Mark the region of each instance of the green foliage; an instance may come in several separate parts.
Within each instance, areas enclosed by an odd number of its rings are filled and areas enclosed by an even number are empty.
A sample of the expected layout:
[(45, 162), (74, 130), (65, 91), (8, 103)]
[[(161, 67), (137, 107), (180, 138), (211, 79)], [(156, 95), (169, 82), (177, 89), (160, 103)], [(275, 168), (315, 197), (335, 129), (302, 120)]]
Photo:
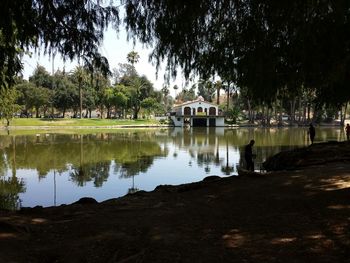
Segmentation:
[(20, 208), (20, 200), (18, 195), (26, 191), (25, 184), (23, 180), (19, 180), (16, 176), (6, 179), (0, 177), (0, 205), (1, 209), (6, 209), (15, 211), (16, 210)]
[(229, 108), (225, 113), (226, 118), (227, 120), (233, 122), (231, 123), (236, 123), (238, 119), (240, 116), (240, 109), (237, 107), (232, 107), (234, 108)]
[(24, 82), (22, 83), (15, 86), (15, 87), (19, 94), (18, 95), (18, 101), (19, 105), (24, 105), (24, 111), (27, 115), (30, 109), (34, 108), (36, 112), (36, 117), (39, 117), (39, 111), (42, 109), (45, 113), (50, 105), (50, 101), (52, 100), (53, 92), (51, 89), (45, 88), (40, 86), (36, 86), (31, 82)]
[(215, 83), (209, 80), (203, 80), (203, 79), (199, 81), (197, 85), (198, 89), (198, 96), (202, 96), (206, 102), (207, 101), (212, 102), (212, 99), (215, 94), (216, 90)]
[(177, 96), (177, 100), (182, 102), (191, 101), (195, 99), (196, 99), (195, 86), (194, 84), (190, 89), (184, 88), (182, 90)]
[(347, 30), (350, 26), (350, 3), (346, 1), (308, 1), (300, 0), (289, 2), (257, 0), (231, 1), (222, 0), (214, 1), (204, 0), (182, 1), (162, 1), (162, 5), (156, 0), (126, 0), (127, 15), (126, 24), (132, 35), (143, 43), (154, 47), (152, 56), (158, 66), (166, 58), (168, 69), (172, 75), (176, 75), (178, 66), (182, 67), (186, 77), (197, 73), (205, 79), (215, 75), (219, 76), (222, 81), (232, 83), (239, 87), (246, 87), (254, 100), (272, 103), (278, 90), (285, 89), (290, 94), (298, 94), (301, 87), (317, 90), (318, 97), (323, 101), (335, 104), (350, 100), (350, 91), (346, 87), (349, 80), (349, 45), (350, 35)]
[(164, 109), (160, 103), (154, 98), (148, 97), (150, 98), (145, 98), (141, 103), (141, 107), (145, 109), (147, 112), (149, 116), (151, 112), (153, 112), (159, 114), (164, 114)]
[(29, 81), (35, 85), (37, 87), (43, 87), (51, 89), (53, 88), (53, 81), (52, 77), (43, 66), (37, 65), (36, 69), (34, 70), (33, 75), (29, 77)]
[[(67, 163), (72, 164), (72, 169), (70, 175), (72, 181), (81, 187), (87, 182), (92, 181), (96, 187), (101, 187), (104, 181), (108, 178), (111, 165), (111, 160), (114, 160), (121, 177), (127, 178), (142, 172), (146, 172), (153, 162), (154, 157), (164, 156), (167, 154), (167, 150), (160, 147), (159, 143), (155, 140), (154, 131), (131, 131), (125, 130), (115, 134), (111, 133), (87, 134), (83, 135), (75, 134), (70, 135), (64, 134), (53, 134), (49, 136), (39, 136), (32, 135), (13, 137), (8, 136), (1, 139), (4, 144), (8, 139), (7, 146), (0, 149), (0, 156), (6, 156), (6, 158), (0, 159), (0, 167), (34, 169), (36, 169), (41, 177), (45, 177), (50, 170), (54, 169), (60, 172), (68, 171)], [(24, 185), (14, 177), (7, 182), (0, 180), (0, 203), (2, 195), (6, 196), (10, 194), (15, 195), (25, 190)], [(15, 163), (16, 167), (12, 167)]]
[(134, 51), (132, 51), (127, 54), (127, 59), (128, 61), (132, 66), (139, 61), (140, 57), (138, 53)]
[[(145, 120), (141, 119), (137, 120), (123, 119), (124, 120), (107, 119), (93, 118), (89, 119), (65, 118), (58, 118), (54, 119), (50, 118), (14, 118), (11, 123), (12, 126), (36, 126), (40, 127), (45, 126), (57, 127), (64, 130), (66, 126), (84, 126), (99, 127), (103, 128), (103, 126), (141, 126), (139, 127), (157, 124), (159, 123), (155, 120)], [(32, 133), (35, 134), (43, 132), (47, 132), (44, 130), (38, 129), (40, 130), (33, 130)], [(69, 131), (66, 128), (65, 132)], [(90, 129), (89, 132), (93, 132)]]
[(59, 53), (65, 58), (72, 59), (78, 57), (85, 60), (102, 58), (99, 54), (98, 47), (102, 40), (104, 31), (111, 20), (116, 25), (119, 23), (118, 8), (107, 4), (102, 1), (91, 0), (77, 1), (72, 0), (51, 2), (44, 0), (29, 1), (15, 0), (3, 0), (0, 15), (3, 19), (0, 20), (0, 74), (7, 77), (0, 79), (0, 87), (2, 87), (7, 83), (11, 84), (16, 73), (20, 71), (21, 67), (19, 56), (27, 49), (31, 47), (38, 48), (43, 46), (45, 50), (50, 53)]
[(5, 87), (7, 88), (4, 88), (0, 89), (0, 115), (2, 119), (3, 117), (6, 121), (7, 126), (9, 126), (10, 122), (14, 115), (19, 111), (20, 107), (20, 106), (16, 104), (17, 99), (18, 95), (17, 91), (13, 88)]
[(65, 117), (65, 114), (67, 110), (75, 107), (76, 109), (78, 106), (79, 98), (79, 94), (77, 88), (70, 80), (66, 74), (61, 72), (57, 72), (54, 77), (54, 92), (52, 101), (54, 107), (62, 112), (62, 117)]

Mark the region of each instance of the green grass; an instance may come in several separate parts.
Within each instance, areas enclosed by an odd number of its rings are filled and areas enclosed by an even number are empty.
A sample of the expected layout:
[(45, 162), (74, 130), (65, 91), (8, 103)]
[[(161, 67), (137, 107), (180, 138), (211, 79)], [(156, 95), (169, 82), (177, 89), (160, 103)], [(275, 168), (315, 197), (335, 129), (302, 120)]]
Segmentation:
[[(51, 119), (29, 118), (15, 118), (10, 121), (10, 127), (27, 126), (58, 126), (62, 128), (66, 126), (122, 126), (126, 125), (135, 126), (140, 126), (155, 125), (159, 124), (159, 121), (153, 120), (146, 120), (142, 119), (138, 120), (128, 120), (106, 119), (73, 119), (69, 118), (59, 119), (61, 118), (55, 119)], [(0, 127), (4, 127), (6, 121), (2, 120)]]

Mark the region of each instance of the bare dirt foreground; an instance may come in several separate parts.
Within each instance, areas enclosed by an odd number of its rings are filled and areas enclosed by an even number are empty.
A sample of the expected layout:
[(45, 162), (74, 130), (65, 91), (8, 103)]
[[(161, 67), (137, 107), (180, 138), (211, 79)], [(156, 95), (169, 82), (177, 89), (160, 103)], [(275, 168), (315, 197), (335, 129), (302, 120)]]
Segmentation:
[(121, 198), (106, 201), (98, 204), (88, 200), (61, 207), (25, 209), (18, 212), (0, 212), (0, 262), (333, 262), (350, 262), (350, 162), (332, 160), (331, 162), (309, 166), (299, 170), (274, 172), (262, 177), (232, 177), (224, 178), (210, 177), (201, 182), (187, 185), (158, 187), (154, 192), (141, 192)]

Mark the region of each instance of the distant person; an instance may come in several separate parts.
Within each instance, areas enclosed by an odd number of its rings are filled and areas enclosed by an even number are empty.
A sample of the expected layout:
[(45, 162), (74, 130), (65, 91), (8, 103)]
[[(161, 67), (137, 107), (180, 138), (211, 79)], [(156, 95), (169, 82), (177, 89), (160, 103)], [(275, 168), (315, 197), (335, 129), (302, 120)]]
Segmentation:
[(350, 131), (350, 127), (349, 123), (348, 123), (345, 128), (347, 139), (349, 142)]
[(251, 140), (249, 144), (245, 146), (245, 156), (246, 166), (247, 170), (252, 171), (254, 171), (254, 164), (253, 160), (254, 154), (253, 156), (252, 148), (255, 142), (254, 140)]
[(315, 133), (315, 128), (312, 123), (311, 123), (309, 127), (309, 132), (308, 130), (309, 137), (311, 141), (311, 144), (313, 144), (316, 132)]

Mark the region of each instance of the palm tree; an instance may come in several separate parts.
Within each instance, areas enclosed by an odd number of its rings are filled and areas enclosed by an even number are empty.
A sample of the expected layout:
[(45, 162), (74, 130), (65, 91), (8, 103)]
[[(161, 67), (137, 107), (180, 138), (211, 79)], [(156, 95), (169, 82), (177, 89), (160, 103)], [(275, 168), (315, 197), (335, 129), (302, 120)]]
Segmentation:
[(140, 57), (138, 53), (136, 51), (132, 51), (127, 54), (127, 58), (128, 62), (132, 64), (133, 67), (134, 65), (134, 64), (138, 62)]
[(217, 93), (217, 105), (221, 104), (220, 103), (220, 91), (222, 87), (222, 85), (221, 81), (217, 81), (214, 85), (215, 85)]
[(83, 67), (81, 66), (79, 66), (74, 70), (73, 75), (75, 75), (76, 79), (78, 83), (79, 95), (79, 106), (80, 116), (78, 117), (82, 118), (82, 100), (83, 102), (82, 85), (84, 79), (85, 81), (86, 73)]
[(162, 90), (161, 88), (161, 92), (162, 92), (164, 97), (163, 98), (165, 110), (167, 109), (168, 101), (168, 96), (170, 92), (168, 87), (167, 86), (163, 86)]
[(175, 91), (175, 102), (176, 100), (178, 87), (177, 85), (174, 85), (173, 88)]

